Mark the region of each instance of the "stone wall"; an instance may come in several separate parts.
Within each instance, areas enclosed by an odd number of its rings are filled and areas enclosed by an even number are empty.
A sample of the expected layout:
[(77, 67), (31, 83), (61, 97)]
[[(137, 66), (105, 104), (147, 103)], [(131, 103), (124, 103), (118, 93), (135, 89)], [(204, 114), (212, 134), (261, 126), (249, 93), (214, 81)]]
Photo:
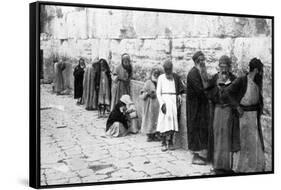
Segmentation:
[[(233, 60), (235, 69), (240, 68), (245, 68), (249, 60), (253, 57), (259, 57), (264, 63), (270, 67), (272, 59), (271, 48), (271, 20), (253, 18), (183, 14), (139, 11), (132, 11), (103, 9), (48, 6), (43, 6), (42, 11), (45, 16), (42, 16), (43, 23), (41, 28), (41, 47), (44, 51), (44, 57), (48, 58), (54, 55), (63, 55), (73, 59), (80, 57), (84, 57), (91, 60), (97, 57), (103, 57), (111, 60), (112, 66), (120, 62), (120, 55), (125, 52), (131, 55), (134, 65), (145, 70), (155, 64), (160, 64), (168, 57), (172, 58), (174, 62), (176, 70), (184, 76), (193, 65), (191, 58), (192, 54), (197, 50), (201, 50), (206, 54), (209, 71), (213, 73), (216, 71), (217, 61), (220, 56), (224, 54), (230, 55)], [(135, 76), (136, 80), (144, 77)]]
[[(272, 23), (270, 19), (247, 18), (243, 17), (214, 16), (191, 14), (182, 14), (140, 11), (132, 11), (104, 9), (84, 8), (61, 6), (43, 6), (41, 9), (41, 48), (44, 52), (44, 79), (53, 79), (53, 65), (52, 61), (55, 56), (66, 56), (69, 60), (74, 65), (80, 57), (84, 57), (88, 64), (97, 57), (105, 58), (109, 61), (111, 68), (116, 66), (120, 61), (120, 57), (122, 53), (129, 53), (132, 59), (134, 70), (133, 78), (139, 81), (145, 81), (152, 66), (160, 64), (167, 58), (172, 58), (175, 70), (185, 81), (185, 76), (193, 65), (191, 58), (195, 51), (201, 50), (206, 54), (208, 72), (212, 74), (216, 72), (219, 57), (224, 54), (231, 56), (233, 63), (233, 72), (239, 75), (242, 71), (247, 70), (247, 66), (250, 59), (254, 57), (260, 58), (265, 65), (263, 92), (265, 105), (262, 121), (266, 147), (267, 157), (271, 158), (272, 120), (271, 102), (272, 98)], [(140, 87), (142, 83), (136, 82), (133, 86), (133, 98), (136, 98)], [(137, 109), (141, 109), (140, 104)]]

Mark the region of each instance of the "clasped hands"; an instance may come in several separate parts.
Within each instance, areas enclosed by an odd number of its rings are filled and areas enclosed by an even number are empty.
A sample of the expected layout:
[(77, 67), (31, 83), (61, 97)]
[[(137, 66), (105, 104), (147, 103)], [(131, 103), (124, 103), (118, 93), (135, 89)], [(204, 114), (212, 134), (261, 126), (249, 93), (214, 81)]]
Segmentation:
[(147, 91), (149, 92), (144, 92), (145, 96), (148, 97), (152, 98), (152, 99), (156, 98), (156, 94), (155, 91)]

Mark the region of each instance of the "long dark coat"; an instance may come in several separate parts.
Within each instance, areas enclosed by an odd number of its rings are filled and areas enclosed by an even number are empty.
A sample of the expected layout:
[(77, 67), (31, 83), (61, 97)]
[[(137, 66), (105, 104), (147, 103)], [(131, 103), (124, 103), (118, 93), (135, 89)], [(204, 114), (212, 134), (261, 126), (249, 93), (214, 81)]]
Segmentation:
[[(205, 89), (207, 96), (210, 101), (210, 114), (209, 127), (208, 148), (208, 158), (211, 162), (213, 158), (214, 148), (214, 136), (213, 131), (214, 115), (215, 105), (218, 104), (226, 103), (229, 101), (226, 99), (222, 99), (224, 98), (220, 97), (219, 90), (217, 86), (218, 74), (215, 74), (209, 82), (209, 87)], [(230, 134), (231, 140), (230, 138), (231, 149), (232, 153), (240, 150), (240, 136), (239, 123), (239, 119), (237, 111), (234, 107), (230, 105), (232, 108), (231, 118), (232, 124), (233, 125), (229, 126), (230, 130)], [(236, 78), (236, 76), (231, 73), (229, 78), (232, 83)]]
[[(183, 94), (185, 92), (184, 87), (180, 78), (180, 76), (175, 73), (173, 73), (173, 76), (175, 83), (176, 94), (179, 95)], [(180, 116), (181, 104), (180, 106), (177, 98), (177, 111), (178, 115), (177, 113), (178, 122), (180, 122)]]
[(83, 83), (84, 73), (84, 69), (80, 67), (79, 63), (74, 69), (73, 75), (74, 77), (74, 99), (77, 99), (82, 97), (83, 93)]
[(209, 107), (208, 100), (205, 93), (201, 77), (199, 71), (195, 66), (189, 72), (187, 76), (186, 103), (187, 124), (188, 140), (188, 146), (190, 150), (195, 151), (199, 151), (205, 149), (207, 149), (208, 145), (208, 135), (209, 113)]

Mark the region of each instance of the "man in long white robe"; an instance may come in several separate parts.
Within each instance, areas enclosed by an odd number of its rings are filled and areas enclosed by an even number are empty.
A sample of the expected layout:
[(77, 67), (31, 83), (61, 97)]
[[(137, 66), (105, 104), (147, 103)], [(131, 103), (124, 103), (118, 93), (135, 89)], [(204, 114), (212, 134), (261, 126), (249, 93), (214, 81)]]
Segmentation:
[(180, 94), (183, 92), (181, 87), (179, 78), (173, 71), (173, 66), (171, 60), (166, 60), (163, 66), (165, 73), (159, 76), (158, 81), (156, 93), (159, 103), (160, 108), (159, 113), (157, 127), (157, 131), (161, 133), (162, 139), (162, 151), (170, 150), (174, 150), (173, 143), (173, 137), (174, 133), (178, 131), (178, 106), (181, 102)]

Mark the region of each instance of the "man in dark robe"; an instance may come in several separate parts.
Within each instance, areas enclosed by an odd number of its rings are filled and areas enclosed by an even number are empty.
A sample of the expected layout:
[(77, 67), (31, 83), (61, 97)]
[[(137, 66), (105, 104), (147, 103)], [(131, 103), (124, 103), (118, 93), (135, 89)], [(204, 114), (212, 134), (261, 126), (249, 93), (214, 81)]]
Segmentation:
[(205, 67), (205, 58), (204, 54), (200, 51), (199, 51), (194, 54), (192, 58), (195, 64), (195, 65), (189, 72), (187, 76), (187, 80), (186, 82), (187, 86), (186, 93), (187, 93), (186, 98), (187, 126), (188, 138), (188, 146), (191, 151), (193, 151), (193, 156), (192, 163), (201, 165), (206, 164), (207, 151), (208, 143), (208, 127), (209, 113), (208, 100), (206, 94), (205, 94), (200, 71)]
[(220, 94), (221, 98), (226, 98), (229, 102), (238, 112), (240, 117), (239, 121), (240, 133), (240, 151), (234, 159), (237, 165), (235, 163), (234, 170), (240, 173), (256, 172), (260, 172), (264, 171), (265, 165), (264, 144), (263, 140), (263, 136), (261, 127), (260, 118), (263, 108), (262, 86), (263, 70), (263, 65), (261, 61), (257, 58), (253, 58), (249, 64), (249, 73), (245, 76), (240, 77), (235, 80), (231, 85), (225, 88), (220, 88)]
[(82, 102), (83, 86), (84, 70), (85, 66), (85, 62), (83, 58), (80, 58), (79, 61), (78, 65), (74, 68), (73, 77), (74, 75), (74, 99), (77, 99), (77, 104), (81, 104)]
[(219, 96), (219, 88), (225, 88), (231, 84), (236, 78), (230, 71), (231, 65), (231, 60), (228, 56), (224, 55), (219, 60), (219, 65), (220, 71), (211, 78), (211, 80), (208, 80), (202, 76), (204, 87), (207, 83), (206, 92), (207, 96), (210, 100), (212, 110), (211, 110), (209, 134), (209, 143), (208, 154), (213, 163), (214, 170), (216, 174), (232, 173), (232, 153), (239, 151), (240, 147), (239, 136), (239, 121), (238, 112), (229, 104), (227, 100)]

